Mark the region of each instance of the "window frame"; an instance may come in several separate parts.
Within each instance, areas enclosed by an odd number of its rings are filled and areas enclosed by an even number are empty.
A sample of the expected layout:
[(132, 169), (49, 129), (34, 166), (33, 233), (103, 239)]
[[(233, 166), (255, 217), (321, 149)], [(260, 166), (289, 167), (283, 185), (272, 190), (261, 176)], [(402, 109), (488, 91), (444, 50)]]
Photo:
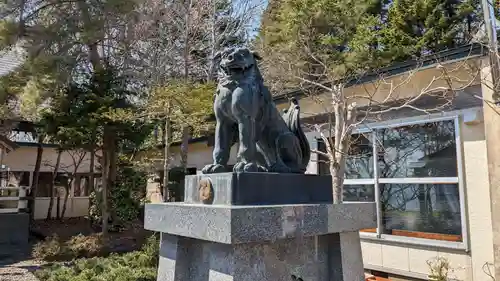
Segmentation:
[[(372, 143), (376, 143), (376, 130), (412, 125), (416, 125), (444, 121), (453, 121), (454, 125), (456, 151), (457, 177), (427, 177), (423, 178), (419, 177), (405, 178), (379, 178), (378, 162), (373, 160), (374, 164), (373, 178), (363, 179), (344, 179), (344, 185), (373, 185), (374, 189), (377, 218), (377, 227), (375, 233), (365, 232), (360, 232), (360, 237), (363, 239), (409, 244), (431, 246), (453, 249), (462, 249), (469, 252), (468, 229), (468, 222), (466, 210), (465, 187), (463, 156), (463, 146), (460, 126), (462, 123), (463, 115), (474, 108), (437, 114), (433, 114), (425, 116), (417, 116), (368, 124), (364, 124), (362, 128), (353, 130), (352, 134), (368, 133), (372, 134)], [(383, 226), (382, 217), (382, 211), (380, 197), (380, 184), (392, 184), (456, 184), (458, 187), (460, 210), (461, 230), (462, 241), (458, 242), (420, 238), (391, 235), (382, 233)], [(379, 149), (377, 145), (373, 145), (373, 155), (377, 155)]]

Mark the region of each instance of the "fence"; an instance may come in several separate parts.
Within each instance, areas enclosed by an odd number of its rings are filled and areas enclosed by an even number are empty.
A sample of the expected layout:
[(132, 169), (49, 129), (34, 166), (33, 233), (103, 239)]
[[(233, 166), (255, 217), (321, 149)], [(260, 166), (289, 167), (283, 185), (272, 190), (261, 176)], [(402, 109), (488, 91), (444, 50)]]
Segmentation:
[(28, 207), (27, 194), (29, 187), (21, 186), (19, 187), (0, 187), (0, 214), (5, 213), (13, 213), (26, 212)]

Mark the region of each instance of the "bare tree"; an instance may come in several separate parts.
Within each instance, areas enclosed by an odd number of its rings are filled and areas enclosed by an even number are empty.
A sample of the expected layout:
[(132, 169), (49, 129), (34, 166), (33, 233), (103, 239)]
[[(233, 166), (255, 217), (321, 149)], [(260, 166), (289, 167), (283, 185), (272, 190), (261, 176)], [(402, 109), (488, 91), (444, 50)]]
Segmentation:
[[(73, 149), (71, 150), (59, 150), (58, 153), (57, 160), (55, 165), (50, 162), (45, 162), (44, 165), (46, 166), (53, 167), (54, 169), (51, 187), (53, 190), (57, 178), (61, 178), (57, 174), (63, 173), (67, 176), (62, 179), (62, 183), (65, 189), (63, 202), (62, 209), (60, 207), (60, 195), (59, 188), (57, 188), (56, 193), (57, 197), (56, 199), (57, 219), (63, 219), (65, 215), (67, 208), (67, 203), (72, 186), (77, 174), (79, 169), (84, 161), (89, 152), (85, 150), (81, 149)], [(70, 156), (72, 162), (65, 165), (61, 165), (61, 155), (63, 152)], [(50, 218), (51, 213), (53, 204), (49, 206), (47, 218)], [(53, 194), (50, 200), (53, 201)], [(90, 162), (89, 165), (93, 165)]]
[(136, 29), (138, 41), (134, 47), (143, 61), (147, 84), (160, 85), (174, 78), (186, 78), (209, 81), (215, 78), (215, 67), (217, 63), (216, 53), (227, 47), (247, 43), (256, 17), (265, 6), (265, 1), (261, 0), (210, 0), (194, 1), (190, 0), (178, 1), (167, 1), (147, 0), (139, 9), (142, 19)]
[[(194, 1), (190, 0), (176, 1), (168, 1), (148, 0), (137, 11), (142, 17), (135, 31), (139, 39), (133, 47), (143, 63), (144, 83), (150, 89), (166, 86), (172, 81), (177, 80), (185, 83), (200, 82), (211, 82), (216, 78), (217, 53), (229, 46), (238, 46), (246, 43), (256, 15), (261, 12), (264, 6), (264, 0), (242, 0), (238, 1), (224, 0), (208, 0)], [(175, 122), (169, 118), (173, 108), (182, 108), (177, 98), (173, 98), (163, 111), (163, 116), (155, 116), (155, 118), (162, 119), (164, 135), (163, 186), (163, 195), (167, 201), (168, 170), (170, 165), (169, 144), (175, 140), (173, 134), (174, 129), (179, 132), (181, 143), (181, 167), (187, 172), (188, 142), (195, 129), (185, 122)], [(153, 91), (149, 94), (154, 95)]]
[[(57, 153), (57, 158), (56, 163), (53, 169), (52, 178), (49, 188), (49, 198), (50, 196), (46, 219), (49, 220), (52, 218), (52, 213), (54, 202), (54, 188), (58, 173), (60, 164), (61, 156), (63, 152), (63, 150), (58, 148)], [(59, 213), (57, 213), (57, 218), (59, 218)], [(59, 195), (57, 199), (59, 202)], [(56, 203), (59, 204), (59, 203), (60, 202)]]
[[(403, 91), (404, 87), (417, 81), (416, 76), (421, 69), (420, 63), (414, 69), (397, 77), (392, 77), (387, 74), (375, 71), (359, 73), (349, 73), (337, 71), (335, 62), (313, 52), (305, 44), (304, 48), (309, 56), (309, 67), (295, 68), (296, 62), (291, 60), (289, 56), (280, 56), (280, 63), (305, 94), (319, 106), (321, 112), (314, 112), (325, 116), (325, 122), (312, 124), (311, 129), (315, 131), (324, 144), (325, 151), (314, 150), (328, 166), (332, 179), (332, 190), (334, 203), (342, 203), (343, 190), (347, 161), (351, 157), (360, 157), (351, 153), (352, 146), (357, 140), (352, 136), (355, 129), (363, 128), (366, 124), (377, 120), (394, 112), (410, 109), (425, 114), (442, 111), (452, 104), (457, 94), (479, 80), (477, 75), (463, 77), (464, 69), (471, 69), (468, 61), (456, 64), (437, 64), (434, 76), (423, 84), (417, 83), (415, 92)], [(376, 76), (368, 83), (357, 83), (367, 76)], [(360, 87), (347, 87), (348, 84), (360, 84)], [(303, 69), (313, 69), (308, 73)], [(425, 99), (433, 101), (421, 103)]]

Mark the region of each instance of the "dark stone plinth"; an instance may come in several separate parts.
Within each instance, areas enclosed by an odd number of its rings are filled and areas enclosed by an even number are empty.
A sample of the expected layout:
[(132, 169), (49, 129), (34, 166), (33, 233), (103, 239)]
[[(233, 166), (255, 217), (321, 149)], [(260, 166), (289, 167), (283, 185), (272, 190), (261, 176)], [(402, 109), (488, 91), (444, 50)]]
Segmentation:
[(225, 205), (268, 205), (291, 204), (310, 204), (331, 203), (332, 199), (331, 176), (326, 176), (295, 174), (261, 173), (222, 173), (218, 174), (194, 175), (185, 177), (185, 203), (201, 203), (199, 192), (199, 182), (204, 179), (209, 179), (213, 185), (214, 196), (212, 204), (216, 205), (220, 204)]

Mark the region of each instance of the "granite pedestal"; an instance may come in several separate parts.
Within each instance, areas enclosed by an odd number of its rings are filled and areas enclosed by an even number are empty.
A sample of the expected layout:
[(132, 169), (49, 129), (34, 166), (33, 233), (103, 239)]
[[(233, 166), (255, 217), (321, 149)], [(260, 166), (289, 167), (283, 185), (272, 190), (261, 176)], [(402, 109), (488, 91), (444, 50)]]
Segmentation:
[[(357, 203), (331, 204), (331, 179), (327, 176), (287, 174), (249, 173), (241, 174), (226, 173), (219, 174), (188, 176), (185, 182), (185, 202), (148, 204), (145, 210), (145, 229), (161, 232), (161, 239), (158, 281), (289, 281), (293, 280), (316, 281), (363, 281), (364, 277), (359, 234), (359, 229), (376, 227), (375, 203)], [(199, 194), (200, 185), (207, 192)]]

